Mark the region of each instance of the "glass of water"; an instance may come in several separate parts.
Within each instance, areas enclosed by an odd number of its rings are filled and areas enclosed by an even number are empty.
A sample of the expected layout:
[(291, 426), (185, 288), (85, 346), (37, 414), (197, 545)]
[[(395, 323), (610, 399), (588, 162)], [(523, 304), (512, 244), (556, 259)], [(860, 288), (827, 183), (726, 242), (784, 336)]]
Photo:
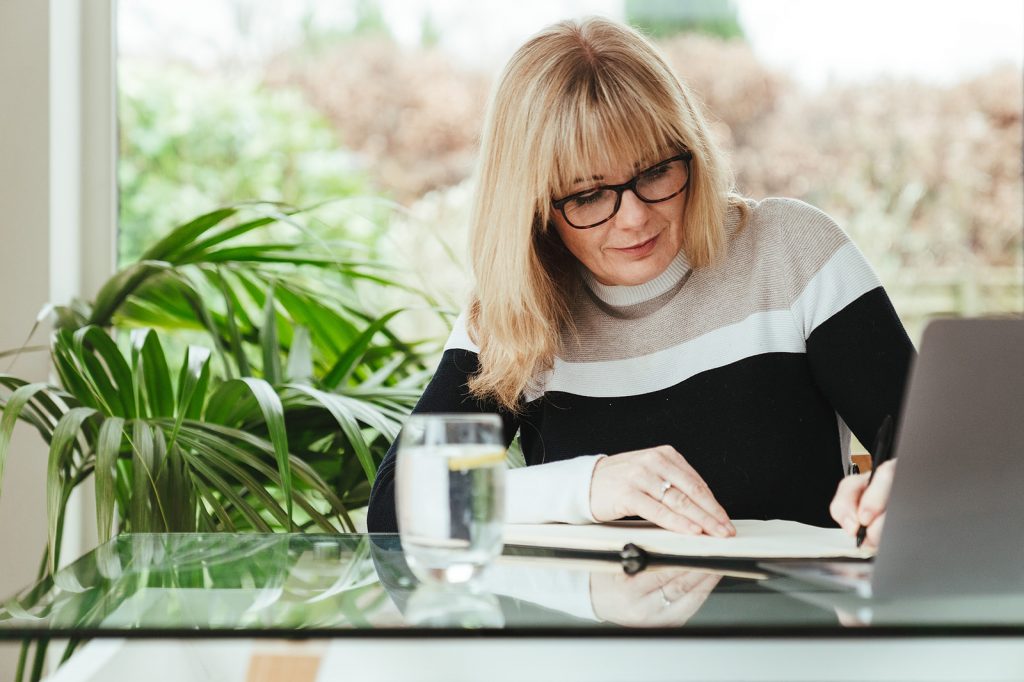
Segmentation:
[(504, 504), (505, 451), (501, 420), (496, 414), (423, 414), (410, 416), (403, 428), (397, 453), (396, 502), (401, 542), (407, 563), (415, 575), (424, 582), (457, 583), (472, 580), (495, 557), (501, 553)]

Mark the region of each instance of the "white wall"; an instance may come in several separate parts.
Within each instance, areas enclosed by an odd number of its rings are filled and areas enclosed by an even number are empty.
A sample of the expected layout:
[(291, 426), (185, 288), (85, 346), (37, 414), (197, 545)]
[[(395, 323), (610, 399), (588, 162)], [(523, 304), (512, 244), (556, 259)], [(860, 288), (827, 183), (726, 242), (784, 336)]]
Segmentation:
[[(111, 0), (0, 0), (0, 351), (21, 346), (45, 302), (64, 302), (83, 291), (89, 295), (112, 269), (115, 207), (113, 173), (114, 136), (111, 66), (112, 62)], [(33, 581), (45, 544), (45, 444), (35, 431), (19, 425), (12, 443), (0, 496), (0, 600)], [(12, 362), (0, 358), (0, 370), (26, 379), (46, 380), (50, 371), (47, 353), (36, 353)], [(80, 516), (69, 528), (74, 544), (65, 550), (72, 559), (91, 543)], [(0, 681), (12, 679), (18, 647), (0, 644)], [(39, 330), (32, 343), (46, 344), (48, 329)]]
[[(4, 102), (0, 119), (0, 350), (20, 346), (41, 307), (49, 300), (50, 207), (49, 202), (50, 163), (49, 156), (49, 4), (35, 0), (0, 0), (0, 101)], [(45, 543), (46, 531), (44, 490), (46, 450), (40, 438), (31, 430), (21, 425), (14, 436), (0, 496), (0, 593), (4, 598), (34, 579)], [(10, 366), (8, 359), (0, 360), (0, 370), (28, 379), (46, 379), (48, 364), (46, 354), (35, 354)], [(0, 647), (0, 680), (12, 679), (18, 649), (13, 644)]]

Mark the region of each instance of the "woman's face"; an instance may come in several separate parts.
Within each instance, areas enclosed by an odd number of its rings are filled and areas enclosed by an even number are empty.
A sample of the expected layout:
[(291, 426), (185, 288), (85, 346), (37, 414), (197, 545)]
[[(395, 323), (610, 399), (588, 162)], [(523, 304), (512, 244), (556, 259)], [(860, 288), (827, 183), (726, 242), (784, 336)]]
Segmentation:
[[(557, 232), (567, 248), (603, 285), (639, 285), (654, 279), (666, 269), (681, 249), (683, 234), (683, 209), (686, 195), (685, 191), (668, 200), (657, 203), (644, 203), (631, 190), (625, 190), (622, 195), (620, 206), (613, 218), (598, 226), (586, 229), (577, 229), (567, 223), (561, 211), (553, 209), (552, 216)], [(592, 180), (582, 181), (570, 189), (568, 194), (583, 191), (598, 184), (613, 185), (628, 182), (639, 169), (630, 162), (610, 169), (599, 169)]]

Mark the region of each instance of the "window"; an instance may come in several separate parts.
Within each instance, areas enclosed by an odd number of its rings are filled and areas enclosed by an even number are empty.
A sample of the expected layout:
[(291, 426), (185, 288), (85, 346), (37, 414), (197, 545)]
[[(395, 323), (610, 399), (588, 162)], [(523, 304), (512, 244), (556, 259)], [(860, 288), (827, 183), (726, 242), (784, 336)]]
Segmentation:
[(1024, 12), (1016, 0), (992, 0), (923, 6), (907, 0), (820, 3), (807, 0), (667, 2), (599, 0), (501, 4), (455, 1), (367, 0), (264, 3), (251, 0), (188, 0), (170, 6), (159, 0), (122, 0), (119, 7), (120, 259), (123, 265), (171, 226), (222, 204), (259, 198), (303, 205), (340, 197), (361, 197), (396, 208), (387, 222), (371, 228), (349, 220), (345, 228), (407, 268), (423, 270), (421, 280), (459, 302), (466, 283), (463, 253), (469, 176), (489, 83), (515, 46), (546, 23), (569, 16), (599, 13), (634, 22), (655, 37), (683, 78), (702, 95), (713, 113), (716, 133), (730, 151), (741, 192), (757, 198), (776, 195), (799, 197), (829, 212), (847, 229), (878, 271), (915, 340), (927, 318), (938, 313), (975, 314), (1022, 310), (1021, 72)]

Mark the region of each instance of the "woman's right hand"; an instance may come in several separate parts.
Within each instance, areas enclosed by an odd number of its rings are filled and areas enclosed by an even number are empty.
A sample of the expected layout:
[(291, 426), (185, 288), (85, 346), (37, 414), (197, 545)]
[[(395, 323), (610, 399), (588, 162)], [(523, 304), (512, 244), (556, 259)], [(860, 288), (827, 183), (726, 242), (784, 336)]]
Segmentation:
[(878, 470), (872, 480), (869, 472), (845, 477), (840, 482), (830, 507), (830, 512), (834, 520), (850, 535), (856, 535), (861, 525), (867, 528), (865, 547), (877, 547), (882, 533), (885, 517), (885, 513), (895, 471), (897, 460), (890, 460), (879, 465)]
[(629, 516), (638, 516), (667, 529), (682, 533), (697, 535), (704, 533), (719, 537), (735, 536), (736, 531), (724, 509), (717, 502), (706, 483), (676, 450), (670, 446), (660, 446), (653, 448), (628, 452), (602, 458), (595, 465), (591, 481), (590, 494), (591, 513), (597, 521), (608, 521)]

